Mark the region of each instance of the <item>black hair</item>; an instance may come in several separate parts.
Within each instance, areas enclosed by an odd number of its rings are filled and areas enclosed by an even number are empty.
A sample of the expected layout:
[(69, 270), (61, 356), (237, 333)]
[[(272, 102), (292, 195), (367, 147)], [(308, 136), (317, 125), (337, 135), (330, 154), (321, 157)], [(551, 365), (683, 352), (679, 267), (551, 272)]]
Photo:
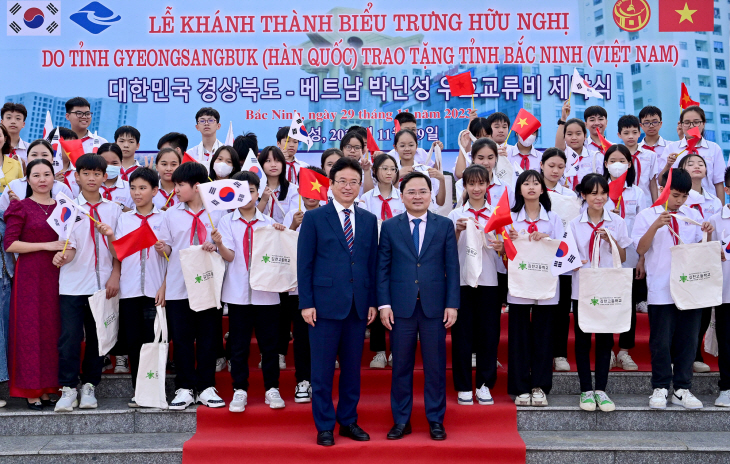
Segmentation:
[(27, 111), (26, 107), (22, 104), (17, 103), (7, 102), (2, 107), (0, 110), (0, 118), (4, 117), (4, 114), (8, 112), (17, 112), (23, 114), (23, 122), (27, 117)]
[[(595, 173), (590, 173), (583, 177), (583, 178), (578, 186), (576, 186), (576, 192), (579, 194), (586, 195), (590, 194), (594, 192), (598, 193), (597, 188), (599, 186), (603, 189), (604, 193), (609, 194), (609, 183), (607, 179), (603, 176), (599, 174)], [(583, 203), (585, 203), (587, 199), (583, 198)]]
[(563, 126), (564, 137), (567, 131), (567, 127), (572, 124), (578, 124), (581, 128), (585, 136), (587, 136), (588, 132), (585, 123), (581, 120), (577, 118), (570, 118)]
[(288, 138), (290, 127), (291, 126), (285, 126), (287, 127), (283, 127), (279, 128), (276, 134), (276, 139), (277, 143)]
[(518, 177), (515, 184), (515, 204), (511, 209), (512, 212), (518, 213), (525, 207), (525, 201), (521, 191), (521, 187), (528, 179), (533, 178), (539, 181), (542, 188), (542, 193), (539, 197), (539, 202), (547, 212), (551, 211), (551, 201), (543, 178), (541, 174), (535, 170), (524, 170)]
[(44, 139), (36, 139), (35, 141), (31, 142), (27, 148), (27, 149), (26, 153), (30, 153), (30, 151), (34, 148), (39, 145), (42, 145), (49, 150), (53, 157), (54, 151), (51, 144), (51, 143)]
[(249, 171), (239, 171), (232, 176), (232, 180), (245, 181), (251, 185), (255, 185), (257, 192), (260, 186), (260, 180), (257, 175), (253, 172)]
[(399, 122), (399, 124), (410, 123), (416, 123), (417, 125), (417, 121), (415, 117), (412, 113), (408, 112), (402, 112), (397, 114), (393, 119)]
[(584, 114), (584, 120), (587, 121), (590, 117), (595, 116), (602, 116), (607, 119), (607, 111), (602, 107), (597, 105), (593, 105), (585, 109)]
[[(398, 170), (398, 164), (393, 156), (389, 155), (385, 153), (381, 153), (375, 157), (372, 168), (373, 177), (375, 182), (380, 182), (377, 176), (379, 170), (383, 163), (389, 160), (393, 162), (396, 170), (396, 174)], [(398, 175), (397, 174), (392, 181), (395, 186), (398, 180)]]
[(361, 143), (363, 151), (366, 147), (366, 143), (364, 138), (356, 131), (348, 131), (343, 137), (340, 142), (340, 150), (343, 151), (343, 157), (344, 155), (344, 147), (350, 143), (350, 140), (355, 139)]
[(182, 157), (175, 149), (168, 147), (161, 149), (158, 153), (155, 160), (155, 164), (159, 163), (161, 159), (165, 154), (172, 153), (178, 158), (178, 162), (181, 163), (182, 161)]
[(74, 140), (78, 139), (78, 135), (70, 129), (60, 126), (53, 129), (47, 134), (46, 138), (50, 143), (55, 135), (57, 129), (60, 137), (67, 141), (70, 140)]
[(730, 186), (730, 167), (729, 167), (725, 169), (724, 174), (724, 181), (726, 186)]
[(498, 153), (498, 147), (496, 143), (491, 138), (482, 137), (475, 141), (472, 145), (471, 152), (471, 157), (473, 161), (475, 155), (482, 149), (486, 147), (492, 150), (496, 156)]
[(140, 138), (141, 136), (139, 130), (132, 126), (127, 125), (119, 127), (115, 132), (114, 135), (114, 142), (121, 136), (126, 135), (131, 135), (135, 139), (138, 144), (140, 143)]
[(97, 155), (101, 155), (106, 152), (112, 152), (118, 156), (120, 161), (123, 161), (123, 155), (120, 147), (115, 143), (104, 143), (98, 148)]
[[(40, 158), (30, 161), (26, 167), (25, 176), (28, 180), (26, 188), (26, 198), (29, 198), (33, 192), (29, 180), (29, 175), (34, 167), (40, 164), (42, 164), (51, 169), (52, 175), (56, 175), (55, 174), (52, 163), (45, 159)], [(53, 197), (52, 189), (49, 193), (50, 197)]]
[(350, 126), (346, 132), (347, 133), (349, 133), (354, 132), (360, 135), (363, 139), (364, 140), (366, 140), (367, 136), (367, 129), (361, 126), (353, 125), (355, 126)]
[(159, 178), (157, 172), (150, 168), (146, 167), (139, 167), (132, 172), (129, 177), (129, 182), (130, 186), (135, 179), (141, 179), (149, 184), (153, 188), (158, 188), (158, 184)]
[(280, 191), (278, 199), (280, 201), (285, 200), (287, 197), (289, 186), (289, 182), (287, 179), (286, 171), (287, 165), (286, 160), (281, 150), (277, 146), (274, 145), (263, 148), (258, 156), (258, 161), (262, 168), (268, 158), (270, 152), (276, 161), (281, 163), (282, 167), (281, 171), (278, 177), (280, 187)]
[(490, 114), (486, 119), (487, 129), (487, 133), (491, 138), (492, 132), (492, 125), (496, 122), (505, 122), (509, 126), (511, 122), (509, 118), (505, 113), (501, 112), (497, 112)]
[(244, 164), (250, 150), (254, 153), (254, 156), (257, 156), (259, 151), (258, 148), (258, 143), (256, 135), (252, 132), (248, 132), (243, 135), (240, 135), (236, 137), (233, 144), (233, 148), (235, 149), (238, 154), (239, 160), (241, 165)]
[(232, 178), (232, 175), (242, 170), (240, 160), (238, 154), (234, 148), (230, 146), (226, 145), (221, 145), (216, 151), (210, 159), (209, 172), (210, 177), (214, 181), (219, 179), (217, 174), (214, 169), (214, 164), (217, 159), (222, 151), (224, 150), (228, 151), (231, 157), (232, 165), (232, 171), (230, 175)]
[(75, 163), (76, 171), (81, 175), (82, 170), (99, 171), (104, 174), (107, 168), (107, 162), (103, 157), (98, 155), (94, 153), (86, 153), (78, 158)]
[(478, 138), (483, 137), (481, 134), (483, 131), (487, 136), (491, 136), (491, 125), (487, 122), (487, 118), (477, 117), (470, 122), (468, 126), (468, 130), (473, 136)]
[[(692, 180), (690, 174), (685, 170), (677, 168), (671, 168), (672, 176), (672, 181), (670, 186), (670, 190), (675, 190), (686, 195), (692, 188)], [(661, 184), (666, 189), (666, 182), (668, 178), (669, 170), (667, 170), (661, 177)]]
[(181, 133), (175, 132), (171, 132), (166, 134), (160, 138), (157, 145), (158, 151), (163, 145), (168, 144), (173, 148), (179, 148), (182, 153), (186, 153), (188, 146), (188, 139), (186, 135)]
[[(463, 171), (462, 180), (463, 180), (464, 190), (466, 192), (466, 186), (471, 180), (478, 181), (483, 181), (489, 185), (490, 179), (490, 173), (487, 168), (481, 165), (472, 164)], [(465, 197), (463, 204), (465, 204), (469, 199), (468, 193), (466, 193)], [(486, 191), (485, 196), (486, 198)]]
[(644, 106), (639, 113), (639, 119), (642, 120), (646, 117), (653, 116), (655, 115), (658, 116), (660, 121), (662, 120), (662, 113), (660, 109), (658, 107), (654, 106)]
[(195, 117), (195, 121), (197, 125), (198, 119), (202, 116), (210, 116), (215, 117), (216, 123), (220, 123), (220, 115), (218, 111), (211, 107), (204, 107), (197, 111)]
[(553, 147), (547, 149), (543, 152), (541, 160), (541, 164), (543, 164), (549, 159), (556, 156), (562, 159), (567, 164), (567, 158), (563, 150)]
[(205, 168), (205, 166), (200, 163), (194, 162), (189, 162), (180, 165), (173, 173), (171, 180), (174, 184), (186, 183), (193, 187), (196, 184), (203, 184), (209, 182), (208, 173)]
[(349, 168), (357, 171), (360, 177), (360, 181), (362, 182), (363, 172), (360, 164), (355, 160), (347, 157), (343, 157), (338, 159), (331, 169), (329, 174), (329, 178), (331, 182), (335, 182), (335, 175), (340, 171), (344, 169)]
[(10, 152), (11, 147), (10, 146), (11, 142), (10, 140), (10, 136), (6, 128), (1, 124), (0, 125), (0, 130), (3, 132), (4, 140), (2, 147), (0, 147), (0, 151), (2, 155), (8, 155)]
[[(696, 157), (700, 158), (707, 169), (707, 164), (703, 156), (702, 156), (698, 154), (688, 154), (681, 159), (678, 165), (679, 170), (680, 169), (687, 170), (686, 168), (687, 160), (691, 158), (692, 157)], [(705, 175), (706, 177), (707, 175), (707, 170)]]
[(343, 153), (340, 149), (334, 148), (330, 148), (326, 150), (325, 149), (321, 156), (321, 168), (324, 169), (324, 166), (327, 159), (328, 158), (333, 155), (336, 155), (341, 158), (345, 156), (344, 155)]
[(324, 170), (320, 168), (313, 166), (307, 166), (305, 169), (315, 172), (325, 177), (327, 177), (327, 176)]
[(407, 183), (413, 179), (420, 178), (425, 179), (428, 186), (429, 191), (433, 190), (432, 189), (431, 178), (430, 180), (429, 176), (421, 172), (416, 171), (412, 171), (404, 176), (404, 177), (400, 184), (400, 189), (401, 195), (404, 191)]
[[(630, 165), (627, 171), (626, 183), (629, 187), (633, 186), (636, 178), (636, 168), (635, 168), (632, 156), (628, 148), (622, 144), (615, 144), (609, 147), (604, 156), (604, 166), (608, 163), (609, 158), (614, 152), (619, 151), (626, 159)], [(609, 171), (608, 171), (607, 167), (604, 167), (604, 176), (607, 181), (611, 180)]]
[(624, 115), (619, 118), (618, 123), (618, 129), (619, 135), (623, 129), (635, 128), (641, 130), (639, 118), (633, 115)]
[(90, 108), (91, 106), (89, 102), (85, 98), (81, 97), (75, 97), (67, 100), (65, 104), (66, 114), (70, 113), (74, 107), (86, 107)]
[(413, 131), (408, 129), (401, 129), (400, 131), (395, 134), (394, 139), (393, 146), (395, 147), (402, 136), (407, 134), (413, 137), (415, 141), (416, 145), (418, 145), (418, 138), (417, 134)]
[[(679, 121), (682, 122), (685, 114), (691, 111), (695, 112), (701, 117), (702, 122), (706, 124), (706, 116), (704, 110), (698, 106), (694, 105), (686, 108), (681, 112), (680, 116)], [(704, 128), (701, 135), (704, 137)], [(682, 130), (685, 134), (686, 139), (686, 131)]]

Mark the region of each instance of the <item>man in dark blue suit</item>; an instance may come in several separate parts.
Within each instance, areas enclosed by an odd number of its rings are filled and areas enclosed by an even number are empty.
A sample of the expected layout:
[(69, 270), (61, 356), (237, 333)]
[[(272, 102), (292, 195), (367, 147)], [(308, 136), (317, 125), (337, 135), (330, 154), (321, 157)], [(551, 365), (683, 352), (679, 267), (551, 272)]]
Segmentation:
[(424, 173), (412, 172), (405, 176), (400, 186), (406, 212), (384, 222), (381, 227), (378, 261), (377, 298), (382, 322), (391, 332), (390, 338), (393, 361), (391, 403), (394, 425), (387, 435), (387, 439), (399, 439), (411, 432), (410, 418), (413, 404), (413, 373), (416, 347), (419, 334), (425, 377), (424, 392), (426, 415), (429, 422), (431, 439), (444, 441), (446, 434), (443, 424), (446, 406), (446, 351), (445, 344), (446, 330), (456, 322), (460, 296), (459, 266), (456, 239), (453, 224), (450, 219), (428, 212), (431, 196), (431, 181)]
[[(336, 421), (340, 424), (339, 435), (366, 442), (371, 437), (357, 425), (357, 407), (360, 395), (360, 369), (366, 326), (377, 317), (375, 287), (378, 236), (376, 216), (354, 205), (362, 180), (362, 170), (358, 162), (348, 158), (341, 158), (334, 165), (329, 173), (333, 201), (326, 206), (307, 212), (301, 225), (298, 243), (298, 262), (299, 306), (305, 321), (311, 326), (309, 330), (311, 357), (312, 404), (314, 420), (318, 431), (317, 443), (324, 446), (334, 445), (334, 429)], [(332, 392), (335, 364), (338, 354), (340, 363), (339, 400), (336, 413), (333, 405)]]

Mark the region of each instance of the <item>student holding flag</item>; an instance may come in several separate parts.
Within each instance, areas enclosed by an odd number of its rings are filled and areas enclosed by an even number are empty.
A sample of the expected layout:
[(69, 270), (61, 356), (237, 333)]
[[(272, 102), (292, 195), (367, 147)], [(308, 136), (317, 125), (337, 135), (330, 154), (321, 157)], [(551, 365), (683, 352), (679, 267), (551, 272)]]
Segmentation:
[(655, 201), (658, 195), (657, 191), (656, 174), (657, 156), (652, 150), (646, 149), (641, 146), (638, 141), (641, 134), (640, 130), (641, 126), (639, 118), (633, 115), (623, 115), (618, 122), (618, 136), (631, 154), (632, 166), (636, 172), (636, 176), (634, 184), (643, 192), (643, 203), (639, 205), (640, 209), (648, 207)]
[(8, 156), (10, 152), (10, 136), (6, 128), (0, 124), (0, 178), (0, 194), (4, 191), (6, 186), (13, 180), (23, 177), (22, 167), (20, 162)]
[[(7, 226), (4, 236), (5, 252), (18, 253), (12, 294), (3, 285), (6, 300), (11, 295), (9, 325), (12, 336), (9, 340), (8, 363), (9, 371), (13, 374), (10, 378), (10, 396), (26, 398), (28, 408), (38, 411), (53, 404), (48, 393), (56, 393), (58, 388), (58, 344), (61, 322), (58, 299), (59, 289), (59, 269), (52, 263), (54, 254), (64, 248), (64, 243), (47, 221), (56, 204), (51, 195), (54, 175), (51, 163), (43, 158), (29, 161), (26, 170), (31, 194), (22, 200), (11, 203), (4, 216)], [(6, 359), (2, 358), (0, 362), (0, 371), (6, 370), (3, 365)]]
[[(80, 189), (74, 176), (75, 168), (61, 142), (61, 138), (65, 142), (69, 142), (77, 140), (77, 135), (72, 131), (64, 127), (57, 127), (50, 132), (48, 138), (52, 145), (53, 161), (54, 169), (56, 172), (56, 180), (64, 183), (72, 192), (72, 199), (79, 195)], [(83, 148), (79, 147), (81, 150), (83, 153)]]
[(524, 109), (520, 109), (512, 125), (511, 130), (517, 134), (518, 140), (514, 148), (510, 147), (507, 152), (507, 157), (511, 166), (519, 166), (521, 170), (534, 170), (539, 171), (540, 167), (541, 153), (534, 148), (534, 144), (541, 124), (533, 115)]
[(112, 201), (120, 205), (125, 212), (130, 210), (134, 205), (130, 193), (130, 184), (122, 178), (121, 171), (123, 156), (122, 151), (116, 143), (105, 143), (98, 149), (97, 154), (103, 157), (107, 163), (107, 179), (100, 185), (100, 192), (105, 199)]
[(273, 218), (275, 222), (282, 223), (284, 218), (290, 207), (290, 202), (296, 195), (296, 189), (291, 187), (291, 183), (287, 179), (285, 168), (287, 164), (283, 154), (279, 148), (275, 146), (268, 146), (263, 149), (258, 157), (258, 161), (261, 166), (266, 177), (266, 183), (263, 187), (263, 191), (258, 204), (258, 209), (264, 214)]
[(175, 206), (178, 202), (175, 191), (175, 186), (172, 180), (172, 176), (175, 170), (180, 166), (182, 159), (181, 154), (173, 148), (167, 147), (160, 150), (156, 157), (155, 164), (156, 170), (159, 176), (159, 182), (158, 191), (153, 200), (156, 207), (162, 211), (164, 211)]
[(296, 155), (300, 141), (306, 143), (308, 151), (313, 143), (307, 132), (304, 122), (298, 112), (294, 111), (293, 115), (293, 119), (289, 128), (285, 127), (280, 128), (277, 133), (277, 146), (282, 152), (286, 160), (286, 178), (291, 183), (298, 184), (298, 176), (300, 168), (309, 166), (307, 163), (297, 159)]

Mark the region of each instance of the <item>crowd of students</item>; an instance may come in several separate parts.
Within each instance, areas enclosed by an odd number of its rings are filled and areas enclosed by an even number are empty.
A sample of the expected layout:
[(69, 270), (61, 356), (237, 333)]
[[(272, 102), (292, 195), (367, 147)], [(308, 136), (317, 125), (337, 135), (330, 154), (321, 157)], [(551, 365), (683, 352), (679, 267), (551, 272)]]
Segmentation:
[[(305, 214), (327, 203), (298, 196), (299, 171), (304, 167), (335, 180), (336, 172), (356, 160), (363, 174), (356, 205), (384, 221), (405, 212), (398, 182), (415, 169), (431, 177), (431, 211), (441, 211), (450, 197), (444, 171), (419, 144), (415, 116), (400, 112), (392, 152), (368, 153), (366, 129), (356, 126), (349, 129), (337, 147), (323, 151), (319, 168), (297, 159), (298, 142), (288, 136), (289, 127), (278, 130), (274, 143), (259, 150), (256, 134), (239, 135), (230, 147), (217, 139), (221, 116), (214, 108), (201, 108), (194, 117), (202, 142), (190, 148), (186, 134), (171, 132), (159, 138), (157, 155), (140, 165), (135, 157), (142, 133), (131, 125), (118, 128), (111, 143), (101, 139), (96, 151), (89, 127), (93, 116), (88, 102), (79, 96), (65, 103), (70, 129), (61, 127), (29, 144), (19, 138), (27, 113), (22, 104), (5, 103), (1, 113), (2, 178), (0, 199), (3, 271), (0, 280), (0, 381), (9, 381), (10, 396), (26, 398), (29, 409), (67, 412), (77, 408), (97, 408), (95, 390), (110, 365), (109, 356), (100, 356), (89, 296), (105, 288), (107, 299), (119, 295), (119, 338), (111, 352), (117, 373), (131, 372), (134, 386), (141, 345), (154, 339), (155, 306), (165, 306), (174, 348), (175, 396), (169, 408), (181, 410), (196, 402), (212, 407), (226, 406), (215, 389), (215, 373), (228, 367), (233, 380), (232, 412), (243, 412), (248, 401), (250, 344), (254, 328), (260, 351), (266, 402), (272, 409), (285, 407), (278, 382), (292, 336), (297, 385), (292, 399), (299, 403), (311, 401), (311, 363), (307, 325), (301, 314), (296, 290), (281, 294), (252, 290), (248, 283), (253, 235), (261, 227), (298, 230)], [(684, 134), (695, 126), (703, 134), (706, 117), (700, 106), (690, 106), (680, 113), (675, 143), (661, 138), (662, 111), (652, 105), (618, 119), (616, 136), (623, 142), (606, 148), (600, 136), (609, 136), (608, 115), (600, 105), (586, 108), (583, 120), (570, 118), (570, 104), (564, 103), (554, 146), (540, 153), (534, 146), (537, 133), (508, 145), (511, 120), (500, 111), (482, 119), (473, 110), (454, 169), (455, 191), (448, 215), (454, 224), (460, 262), (465, 259), (465, 229), (471, 220), (484, 227), (503, 196), (507, 195), (512, 213), (511, 239), (526, 230), (531, 240), (560, 239), (569, 228), (587, 268), (595, 237), (600, 237), (599, 267), (611, 267), (612, 238), (624, 267), (634, 269), (631, 328), (620, 336), (614, 353), (614, 334), (595, 333), (595, 382), (591, 375), (590, 354), (593, 334), (583, 332), (578, 325), (578, 269), (562, 274), (553, 298), (532, 300), (510, 295), (503, 239), (489, 233), (476, 288), (462, 280), (459, 316), (453, 327), (453, 376), (459, 405), (493, 404), (491, 392), (497, 377), (500, 318), (506, 304), (509, 315), (508, 390), (519, 406), (546, 406), (554, 371), (568, 371), (568, 335), (571, 311), (575, 320), (575, 355), (581, 390), (579, 405), (584, 410), (614, 411), (615, 405), (606, 392), (610, 369), (638, 370), (629, 352), (635, 347), (636, 311), (649, 313), (653, 395), (649, 406), (666, 408), (670, 386), (675, 389), (670, 402), (689, 408), (703, 407), (691, 391), (692, 373), (710, 371), (702, 358), (702, 340), (710, 323), (711, 309), (679, 310), (669, 294), (670, 248), (679, 242), (699, 242), (704, 231), (716, 241), (730, 233), (730, 207), (723, 207), (730, 180), (720, 146), (704, 138), (689, 152)], [(222, 334), (222, 310), (191, 311), (179, 253), (195, 244), (228, 262), (221, 297), (228, 312), (230, 333)], [(723, 305), (715, 310), (721, 392), (714, 405), (730, 408), (730, 324), (724, 312), (730, 309), (730, 266), (723, 257)], [(206, 211), (198, 192), (201, 184), (222, 179), (248, 181), (252, 202), (231, 212)], [(89, 210), (92, 217), (79, 216), (67, 245), (46, 222), (61, 192)], [(154, 247), (119, 261), (113, 242), (138, 228), (146, 222), (159, 238)], [(376, 317), (368, 330), (373, 369), (391, 365), (383, 323)], [(61, 168), (54, 170), (54, 131), (66, 140), (81, 139), (86, 153), (72, 163), (63, 150)], [(582, 199), (581, 215), (567, 220), (551, 210), (551, 194)], [(241, 168), (252, 152), (266, 173), (263, 189), (257, 175)], [(495, 174), (501, 156), (520, 173), (507, 183)], [(626, 185), (618, 206), (609, 197), (609, 183), (625, 175)], [(664, 189), (671, 190), (666, 205), (651, 207)], [(674, 220), (676, 211), (700, 225)], [(186, 154), (197, 162), (183, 162)]]

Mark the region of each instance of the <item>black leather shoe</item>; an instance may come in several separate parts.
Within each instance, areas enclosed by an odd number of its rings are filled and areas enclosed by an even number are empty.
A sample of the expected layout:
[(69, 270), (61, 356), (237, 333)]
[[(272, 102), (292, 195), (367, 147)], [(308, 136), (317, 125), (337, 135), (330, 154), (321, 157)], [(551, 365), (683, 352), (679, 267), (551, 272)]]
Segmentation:
[(355, 422), (347, 426), (340, 425), (339, 434), (341, 436), (350, 438), (356, 441), (370, 441), (370, 436)]
[(411, 434), (412, 431), (410, 422), (404, 424), (395, 424), (387, 434), (387, 439), (391, 440), (395, 440), (402, 439), (406, 435)]
[(37, 411), (42, 411), (44, 408), (43, 404), (39, 401), (31, 403), (32, 402), (27, 401), (27, 406), (30, 410)]
[(430, 431), (430, 435), (433, 440), (445, 440), (447, 436), (444, 427), (442, 423), (434, 422), (429, 422)]
[(323, 446), (332, 446), (335, 444), (334, 439), (333, 431), (322, 431), (317, 433), (317, 444)]

